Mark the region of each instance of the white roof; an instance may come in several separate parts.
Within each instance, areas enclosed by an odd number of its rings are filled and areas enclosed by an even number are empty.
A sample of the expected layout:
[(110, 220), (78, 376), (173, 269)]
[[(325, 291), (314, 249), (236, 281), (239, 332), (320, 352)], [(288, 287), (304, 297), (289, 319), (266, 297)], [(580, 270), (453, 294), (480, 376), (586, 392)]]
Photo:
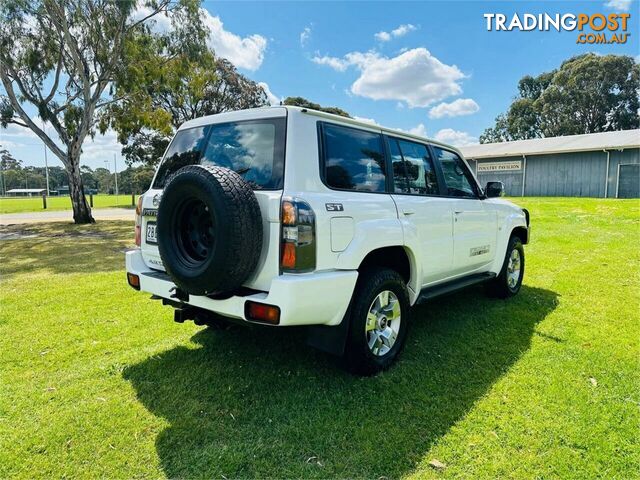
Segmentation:
[(45, 191), (45, 189), (36, 189), (18, 188), (14, 188), (16, 189), (11, 189), (6, 192), (7, 193), (37, 193)]
[(282, 105), (280, 106), (268, 106), (242, 110), (230, 111), (198, 118), (185, 122), (179, 128), (179, 130), (186, 129), (208, 124), (247, 120), (262, 118), (269, 118), (281, 116), (285, 116), (288, 110), (316, 116), (368, 129), (379, 130), (390, 135), (400, 136), (445, 147), (453, 150), (458, 151), (457, 147), (432, 139), (412, 134), (403, 130), (384, 127), (376, 123), (355, 118), (342, 116), (312, 109), (295, 106)]
[(640, 148), (640, 129), (628, 130), (545, 138), (496, 143), (468, 145), (459, 148), (467, 159), (477, 159), (499, 157), (561, 153), (572, 152), (627, 149), (628, 148)]

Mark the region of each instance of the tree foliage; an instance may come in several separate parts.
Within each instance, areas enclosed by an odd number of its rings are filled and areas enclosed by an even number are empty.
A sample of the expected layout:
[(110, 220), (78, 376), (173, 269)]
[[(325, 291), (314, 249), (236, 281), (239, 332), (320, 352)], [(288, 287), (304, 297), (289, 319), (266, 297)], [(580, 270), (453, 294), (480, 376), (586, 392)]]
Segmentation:
[[(1, 164), (0, 177), (0, 193), (13, 188), (46, 188), (46, 176), (45, 167), (23, 166), (21, 161), (11, 157), (5, 157), (7, 151), (0, 149), (0, 156), (8, 159)], [(140, 167), (131, 167), (118, 173), (118, 187), (119, 193), (133, 193), (140, 194), (147, 190), (154, 174), (154, 168), (144, 166)], [(115, 193), (115, 177), (112, 171), (103, 167), (93, 168), (83, 164), (80, 168), (83, 182), (87, 193), (94, 191), (101, 193)], [(68, 178), (63, 167), (51, 166), (49, 170), (49, 186), (52, 192), (68, 186)]]
[(260, 85), (240, 74), (228, 60), (215, 57), (214, 53), (204, 47), (185, 50), (169, 57), (162, 52), (150, 55), (148, 50), (140, 52), (140, 57), (123, 76), (123, 81), (117, 87), (116, 96), (121, 96), (124, 100), (113, 105), (101, 128), (110, 126), (118, 132), (120, 142), (124, 144), (123, 153), (128, 165), (139, 163), (153, 166), (163, 153), (173, 132), (186, 121), (203, 116), (234, 110), (258, 107), (268, 105), (267, 95)]
[[(202, 24), (197, 0), (147, 0), (143, 2), (132, 0), (3, 0), (0, 4), (0, 79), (6, 93), (0, 99), (0, 124), (3, 128), (12, 123), (31, 129), (62, 162), (68, 175), (74, 220), (78, 223), (94, 222), (84, 196), (80, 162), (82, 145), (86, 137), (94, 134), (99, 114), (104, 107), (120, 101), (113, 88), (129, 79), (123, 74), (145, 65), (135, 65), (143, 51), (160, 50), (170, 56), (175, 54), (171, 47), (177, 45), (186, 50), (202, 40), (205, 30)], [(163, 34), (151, 31), (150, 23), (155, 16), (170, 12), (174, 27), (171, 31)], [(36, 117), (50, 124), (57, 137), (50, 136), (36, 121)], [(142, 69), (140, 75), (151, 74)]]
[(302, 97), (287, 97), (283, 102), (284, 105), (297, 106), (301, 107), (325, 112), (350, 118), (352, 117), (345, 111), (337, 107), (324, 107), (319, 104), (310, 101)]
[(4, 170), (8, 170), (12, 169), (21, 168), (22, 161), (17, 159), (6, 149), (0, 147), (0, 169), (4, 171)]
[(481, 143), (486, 143), (525, 139), (632, 129), (640, 127), (638, 92), (640, 88), (640, 66), (629, 56), (610, 55), (602, 56), (590, 53), (574, 57), (562, 63), (559, 69), (543, 73), (537, 77), (525, 76), (518, 83), (518, 95), (509, 108), (507, 112), (498, 116), (493, 127), (486, 129), (480, 138)]

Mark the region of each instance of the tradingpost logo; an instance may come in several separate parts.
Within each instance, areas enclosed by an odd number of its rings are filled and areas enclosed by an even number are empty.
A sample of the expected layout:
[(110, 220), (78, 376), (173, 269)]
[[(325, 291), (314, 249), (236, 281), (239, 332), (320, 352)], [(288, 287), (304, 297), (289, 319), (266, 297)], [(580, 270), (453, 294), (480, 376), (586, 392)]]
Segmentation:
[(589, 15), (580, 13), (550, 14), (545, 13), (537, 14), (524, 13), (520, 15), (516, 13), (511, 16), (499, 13), (484, 13), (487, 31), (512, 31), (516, 30), (525, 31), (578, 31), (576, 43), (581, 44), (625, 44), (631, 35), (627, 33), (627, 28), (631, 14), (627, 13), (612, 13), (607, 15), (598, 13)]

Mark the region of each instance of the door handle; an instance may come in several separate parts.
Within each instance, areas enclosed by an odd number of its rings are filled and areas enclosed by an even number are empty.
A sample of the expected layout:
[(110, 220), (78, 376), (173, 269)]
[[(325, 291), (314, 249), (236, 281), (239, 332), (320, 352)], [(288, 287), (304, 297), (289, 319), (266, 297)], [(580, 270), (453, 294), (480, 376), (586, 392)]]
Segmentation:
[(454, 214), (458, 215), (459, 214), (464, 213), (464, 211), (454, 211)]
[(409, 216), (415, 214), (415, 210), (403, 209), (403, 213), (405, 216)]

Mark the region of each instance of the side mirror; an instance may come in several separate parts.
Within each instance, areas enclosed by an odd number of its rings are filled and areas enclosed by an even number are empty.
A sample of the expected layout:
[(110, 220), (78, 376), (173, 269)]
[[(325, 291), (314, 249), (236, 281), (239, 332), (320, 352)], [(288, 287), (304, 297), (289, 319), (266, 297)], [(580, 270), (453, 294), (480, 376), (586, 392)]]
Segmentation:
[(486, 184), (485, 193), (487, 198), (501, 197), (505, 195), (505, 188), (503, 182), (496, 181), (494, 182), (489, 182)]

